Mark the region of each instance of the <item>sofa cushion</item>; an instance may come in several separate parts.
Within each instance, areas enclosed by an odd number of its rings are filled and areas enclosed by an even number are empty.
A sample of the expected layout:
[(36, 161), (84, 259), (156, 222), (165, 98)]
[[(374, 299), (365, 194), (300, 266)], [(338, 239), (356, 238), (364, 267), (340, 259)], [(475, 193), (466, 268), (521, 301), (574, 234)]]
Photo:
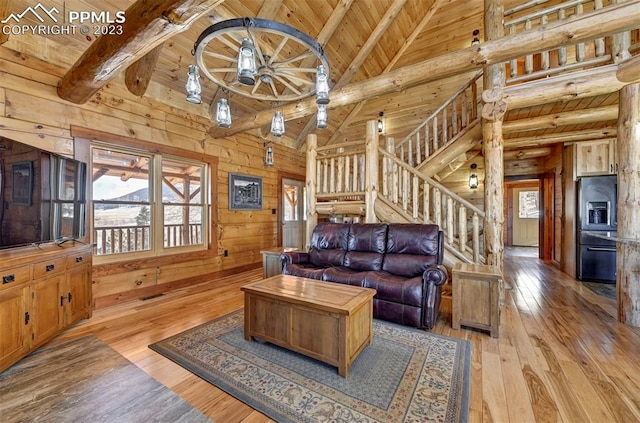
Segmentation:
[(422, 274), (427, 267), (433, 264), (437, 264), (439, 255), (439, 227), (435, 225), (409, 224), (391, 224), (388, 229), (386, 252), (383, 263), (382, 270), (393, 274), (411, 278)]
[(339, 266), (343, 264), (344, 256), (348, 246), (349, 225), (345, 224), (327, 223), (319, 223), (313, 230), (310, 249), (310, 260), (313, 265), (320, 267)]
[(364, 286), (366, 272), (361, 272), (342, 266), (332, 267), (326, 269), (323, 275), (323, 280), (326, 281), (352, 285), (361, 287)]
[(383, 256), (386, 248), (387, 234), (387, 224), (352, 224), (348, 237), (348, 250), (345, 255), (344, 262), (345, 266), (358, 271), (377, 270), (382, 270)]
[(423, 286), (421, 277), (406, 278), (382, 271), (366, 273), (364, 287), (376, 289), (377, 293), (375, 297), (381, 300), (409, 305), (412, 306), (421, 307), (423, 299)]

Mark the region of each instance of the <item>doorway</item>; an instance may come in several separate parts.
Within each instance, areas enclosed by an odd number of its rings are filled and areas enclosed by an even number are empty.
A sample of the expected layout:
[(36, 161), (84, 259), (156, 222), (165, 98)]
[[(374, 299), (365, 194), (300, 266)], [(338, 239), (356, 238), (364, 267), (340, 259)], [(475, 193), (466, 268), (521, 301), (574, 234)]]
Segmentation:
[(305, 222), (305, 183), (301, 180), (283, 177), (281, 182), (282, 202), (282, 246), (285, 248), (295, 248), (304, 249), (305, 231), (306, 227)]

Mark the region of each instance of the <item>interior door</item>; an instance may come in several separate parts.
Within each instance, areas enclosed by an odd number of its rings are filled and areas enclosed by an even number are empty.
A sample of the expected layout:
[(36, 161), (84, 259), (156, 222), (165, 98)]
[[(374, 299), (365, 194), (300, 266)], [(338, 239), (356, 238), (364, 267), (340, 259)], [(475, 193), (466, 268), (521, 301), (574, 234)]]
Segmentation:
[(286, 178), (282, 178), (282, 202), (283, 200), (282, 210), (284, 211), (282, 224), (283, 230), (283, 247), (288, 248), (296, 248), (303, 249), (305, 225), (304, 219), (305, 217), (304, 202), (305, 194), (305, 186), (304, 181)]

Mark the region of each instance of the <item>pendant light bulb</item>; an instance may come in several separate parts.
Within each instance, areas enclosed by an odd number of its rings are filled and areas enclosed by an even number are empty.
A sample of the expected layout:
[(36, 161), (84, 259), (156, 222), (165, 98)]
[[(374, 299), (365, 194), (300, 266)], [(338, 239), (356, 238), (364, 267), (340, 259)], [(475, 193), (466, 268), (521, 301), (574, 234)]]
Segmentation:
[(317, 107), (318, 108), (317, 113), (317, 128), (322, 129), (327, 128), (327, 122), (328, 118), (327, 107), (325, 104), (318, 104)]
[(282, 112), (278, 111), (276, 111), (272, 119), (271, 128), (271, 132), (274, 136), (279, 137), (280, 137), (284, 134), (285, 130), (284, 118)]
[(237, 79), (241, 84), (251, 86), (255, 85), (257, 72), (257, 68), (255, 56), (256, 56), (255, 48), (253, 42), (248, 38), (243, 38), (238, 54), (237, 75)]
[(199, 72), (197, 65), (193, 64), (189, 65), (188, 72), (188, 76), (187, 81), (185, 87), (187, 94), (186, 100), (191, 103), (196, 104), (201, 104), (201, 88)]
[(328, 76), (325, 69), (323, 65), (319, 65), (317, 68), (316, 77), (316, 104), (327, 104), (330, 102), (329, 93)]
[(220, 127), (227, 128), (231, 127), (231, 114), (227, 99), (222, 98), (217, 102), (216, 113), (216, 121)]

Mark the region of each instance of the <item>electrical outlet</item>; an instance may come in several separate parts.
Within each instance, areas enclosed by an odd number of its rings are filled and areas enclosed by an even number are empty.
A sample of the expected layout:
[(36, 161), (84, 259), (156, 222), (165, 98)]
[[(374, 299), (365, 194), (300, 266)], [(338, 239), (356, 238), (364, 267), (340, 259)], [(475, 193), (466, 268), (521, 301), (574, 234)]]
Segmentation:
[(227, 257), (228, 255), (228, 250), (225, 249), (223, 252), (224, 257)]

